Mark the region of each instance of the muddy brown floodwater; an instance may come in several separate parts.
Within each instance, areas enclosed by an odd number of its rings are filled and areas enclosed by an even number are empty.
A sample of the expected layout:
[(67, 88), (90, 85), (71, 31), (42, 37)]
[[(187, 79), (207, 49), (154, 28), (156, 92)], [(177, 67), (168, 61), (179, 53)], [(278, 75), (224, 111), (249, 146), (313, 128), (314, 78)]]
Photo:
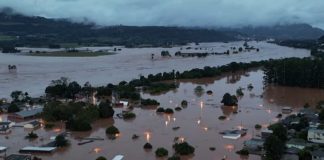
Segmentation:
[[(188, 70), (194, 68), (202, 68), (205, 66), (215, 66), (227, 64), (231, 62), (246, 62), (273, 59), (277, 59), (285, 57), (305, 57), (310, 56), (310, 51), (302, 49), (295, 49), (264, 42), (249, 42), (249, 45), (260, 48), (260, 52), (253, 51), (249, 52), (245, 52), (238, 54), (209, 56), (205, 58), (186, 58), (174, 57), (174, 53), (178, 51), (190, 53), (191, 52), (216, 52), (221, 53), (226, 51), (232, 47), (236, 47), (243, 46), (243, 42), (233, 42), (229, 43), (201, 43), (197, 46), (193, 44), (170, 48), (130, 48), (116, 47), (123, 49), (117, 52), (118, 54), (106, 56), (94, 57), (41, 57), (6, 54), (0, 53), (0, 97), (9, 97), (11, 92), (15, 90), (21, 90), (26, 91), (33, 96), (39, 96), (43, 94), (46, 86), (50, 84), (51, 80), (55, 80), (61, 77), (67, 77), (82, 84), (88, 81), (93, 85), (105, 85), (109, 83), (117, 83), (124, 80), (128, 81), (135, 78), (139, 78), (139, 75), (143, 75), (154, 74), (162, 72), (169, 72), (173, 70), (180, 71)], [(163, 50), (168, 50), (173, 57), (170, 58), (162, 58), (159, 53)], [(41, 48), (18, 48), (25, 52), (32, 50), (48, 51), (51, 49)], [(112, 51), (114, 47), (88, 47), (89, 50), (96, 50), (103, 49)], [(8, 65), (17, 65), (17, 73), (12, 73), (8, 71)], [(151, 60), (151, 53), (155, 54), (154, 60)], [(193, 49), (186, 50), (187, 46)], [(193, 48), (199, 48), (196, 50)]]
[[(46, 160), (73, 160), (77, 159), (92, 160), (100, 156), (104, 156), (110, 159), (115, 155), (120, 154), (124, 155), (126, 160), (156, 160), (154, 152), (157, 147), (164, 147), (168, 149), (169, 155), (173, 154), (172, 144), (175, 137), (181, 137), (196, 148), (195, 155), (188, 157), (182, 157), (183, 160), (219, 160), (225, 156), (230, 160), (246, 159), (255, 160), (259, 160), (260, 157), (253, 155), (246, 157), (241, 157), (234, 152), (241, 149), (244, 141), (257, 136), (261, 133), (254, 129), (255, 124), (261, 124), (264, 128), (269, 124), (277, 122), (276, 115), (280, 113), (283, 106), (289, 106), (293, 108), (295, 113), (302, 108), (303, 104), (307, 102), (313, 104), (320, 100), (324, 100), (324, 90), (295, 88), (288, 87), (272, 86), (264, 88), (262, 82), (263, 72), (259, 70), (243, 73), (239, 73), (213, 79), (204, 79), (188, 81), (181, 81), (178, 89), (159, 95), (142, 94), (144, 98), (153, 98), (161, 101), (161, 107), (167, 107), (174, 108), (180, 105), (181, 101), (185, 100), (189, 101), (189, 105), (181, 111), (176, 112), (172, 115), (157, 115), (154, 109), (137, 108), (133, 109), (137, 116), (134, 120), (126, 121), (116, 118), (113, 120), (101, 120), (94, 123), (92, 131), (83, 133), (72, 133), (70, 137), (71, 144), (67, 149), (59, 150), (52, 154), (39, 156)], [(29, 132), (21, 128), (14, 128), (11, 134), (8, 135), (8, 139), (1, 134), (0, 139), (1, 145), (9, 147), (8, 153), (15, 153), (22, 147), (29, 145), (39, 146), (48, 142), (50, 137), (57, 134), (62, 131), (60, 124), (53, 129), (48, 131), (43, 129), (39, 129), (35, 131), (41, 137), (36, 140), (31, 142), (22, 138)], [(244, 96), (239, 99), (239, 104), (238, 108), (228, 107), (224, 107), (220, 102), (224, 93), (228, 92), (232, 94), (236, 94), (236, 89), (240, 87), (246, 88), (251, 83), (255, 87), (250, 91), (243, 89)], [(240, 127), (248, 128), (247, 135), (237, 140), (224, 139), (218, 132), (229, 129), (236, 129)], [(105, 133), (105, 128), (113, 124), (118, 127), (121, 133), (117, 139), (113, 140), (108, 140)], [(78, 137), (100, 137), (105, 139), (102, 141), (97, 141), (83, 145), (78, 145)], [(210, 95), (204, 94), (199, 97), (195, 94), (194, 88), (201, 84), (205, 91), (212, 90), (214, 94)], [(153, 150), (148, 152), (143, 150), (143, 146), (146, 142), (150, 142), (153, 146)], [(132, 140), (132, 134), (138, 134), (140, 138), (136, 140)], [(227, 119), (222, 121), (217, 118), (222, 115), (226, 115)], [(175, 131), (171, 128), (178, 126), (181, 128)], [(216, 151), (210, 151), (209, 147), (215, 147)], [(115, 109), (116, 113), (121, 112), (121, 109)], [(236, 114), (232, 113), (235, 109), (239, 112)], [(2, 115), (2, 119), (5, 120), (5, 115)]]

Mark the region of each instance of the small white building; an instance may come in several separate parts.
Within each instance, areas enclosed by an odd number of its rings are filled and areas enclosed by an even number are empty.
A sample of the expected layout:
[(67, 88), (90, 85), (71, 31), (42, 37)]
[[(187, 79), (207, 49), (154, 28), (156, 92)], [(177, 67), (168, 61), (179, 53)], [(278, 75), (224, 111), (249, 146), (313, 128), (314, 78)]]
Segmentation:
[(33, 129), (37, 128), (41, 126), (41, 123), (38, 121), (34, 121), (30, 122), (24, 125), (24, 128), (29, 129)]
[(315, 143), (324, 144), (324, 130), (320, 129), (309, 129), (308, 131), (308, 135), (307, 137), (308, 141)]

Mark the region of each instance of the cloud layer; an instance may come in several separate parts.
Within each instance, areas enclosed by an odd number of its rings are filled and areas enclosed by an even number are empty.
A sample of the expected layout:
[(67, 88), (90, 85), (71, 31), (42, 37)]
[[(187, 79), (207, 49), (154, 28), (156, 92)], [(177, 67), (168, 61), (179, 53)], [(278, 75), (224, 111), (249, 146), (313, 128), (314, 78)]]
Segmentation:
[(292, 23), (307, 23), (319, 27), (324, 28), (324, 0), (0, 0), (0, 7), (10, 7), (18, 12), (29, 15), (34, 15), (55, 18), (71, 18), (72, 20), (79, 21), (87, 20), (102, 25), (137, 25), (141, 26), (148, 25), (199, 26), (210, 26), (229, 27), (248, 26), (246, 25), (259, 26)]

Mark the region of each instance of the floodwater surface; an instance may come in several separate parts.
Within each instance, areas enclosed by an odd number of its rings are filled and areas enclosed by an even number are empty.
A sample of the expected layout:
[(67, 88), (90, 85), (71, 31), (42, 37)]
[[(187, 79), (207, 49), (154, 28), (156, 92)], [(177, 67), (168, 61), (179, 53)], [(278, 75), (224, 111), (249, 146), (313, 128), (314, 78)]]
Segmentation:
[[(310, 56), (309, 50), (288, 48), (265, 42), (249, 42), (250, 45), (260, 49), (260, 52), (253, 51), (249, 52), (244, 52), (237, 54), (209, 56), (205, 58), (199, 58), (195, 57), (189, 58), (175, 57), (173, 56), (176, 51), (187, 52), (215, 52), (222, 53), (228, 50), (232, 47), (242, 47), (244, 42), (232, 42), (230, 43), (202, 43), (197, 46), (193, 44), (186, 46), (182, 46), (170, 48), (129, 48), (117, 47), (123, 49), (116, 52), (119, 54), (96, 57), (41, 57), (5, 54), (0, 53), (0, 97), (9, 97), (10, 93), (15, 90), (20, 90), (25, 91), (34, 96), (39, 96), (43, 94), (45, 87), (49, 85), (51, 80), (55, 80), (61, 77), (67, 77), (73, 81), (78, 81), (81, 85), (88, 81), (94, 86), (101, 85), (105, 85), (109, 83), (117, 83), (124, 80), (128, 81), (135, 78), (139, 78), (139, 75), (143, 75), (154, 74), (162, 72), (169, 72), (173, 70), (180, 71), (188, 70), (194, 68), (202, 68), (205, 66), (217, 66), (227, 64), (231, 62), (246, 62), (280, 58), (287, 57), (303, 57)], [(163, 50), (168, 50), (172, 56), (171, 58), (162, 58), (159, 53)], [(89, 50), (113, 50), (114, 47), (88, 47)], [(27, 48), (18, 48), (25, 52), (29, 52), (29, 50), (49, 51), (51, 49)], [(16, 73), (9, 73), (7, 65), (16, 65), (18, 69)], [(153, 61), (151, 58), (151, 54), (155, 54)], [(187, 47), (194, 48), (186, 50)]]

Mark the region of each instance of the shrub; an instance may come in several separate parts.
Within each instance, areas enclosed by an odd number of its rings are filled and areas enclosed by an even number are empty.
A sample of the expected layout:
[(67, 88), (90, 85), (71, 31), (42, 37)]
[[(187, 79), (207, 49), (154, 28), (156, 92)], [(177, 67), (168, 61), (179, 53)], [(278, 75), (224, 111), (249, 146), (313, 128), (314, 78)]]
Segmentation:
[(201, 97), (204, 93), (204, 90), (202, 86), (197, 86), (194, 90), (195, 93), (197, 97)]
[(145, 149), (152, 149), (154, 147), (149, 143), (145, 143), (143, 147)]
[(149, 105), (157, 106), (161, 104), (157, 101), (153, 99), (141, 99), (141, 104), (144, 106), (151, 106)]
[(225, 93), (221, 102), (222, 103), (226, 106), (231, 106), (235, 105), (236, 106), (238, 101), (236, 96), (234, 95), (230, 95), (229, 93)]
[(111, 126), (106, 129), (106, 134), (111, 135), (119, 134), (121, 132), (118, 130), (119, 129), (114, 126)]
[(183, 109), (180, 107), (176, 107), (175, 110), (177, 111), (181, 111)]
[(263, 127), (259, 124), (256, 124), (255, 127), (255, 129), (259, 130), (260, 129)]
[(243, 89), (241, 87), (237, 89), (236, 92), (237, 96), (244, 96)]
[(38, 138), (38, 135), (36, 133), (32, 132), (31, 132), (24, 138), (29, 139), (34, 139)]
[(164, 157), (168, 155), (168, 150), (167, 150), (164, 148), (157, 148), (156, 152), (155, 150), (155, 155), (158, 157)]
[(132, 137), (133, 140), (138, 139), (140, 137), (136, 134), (133, 134)]
[(132, 112), (127, 112), (123, 114), (123, 119), (132, 119), (136, 117), (136, 114)]
[(249, 89), (247, 90), (252, 90), (254, 88), (252, 84), (248, 84), (247, 88)]
[(55, 146), (60, 147), (64, 147), (68, 145), (68, 141), (66, 140), (65, 136), (61, 135), (57, 135), (59, 136), (56, 136), (55, 141)]
[(181, 103), (182, 108), (183, 107), (187, 107), (188, 106), (188, 102), (185, 100), (184, 99)]
[(173, 109), (169, 108), (165, 109), (165, 112), (163, 113), (169, 114), (173, 114), (174, 113)]
[(155, 111), (158, 113), (164, 113), (165, 111), (165, 109), (161, 107), (160, 107)]
[(249, 155), (249, 151), (246, 149), (242, 149), (236, 152), (236, 153), (240, 155), (245, 155), (245, 156)]
[(96, 159), (97, 160), (107, 160), (105, 157), (101, 156)]
[(224, 120), (228, 117), (224, 116), (219, 116), (218, 119), (220, 120)]
[(193, 154), (195, 152), (195, 148), (187, 143), (188, 142), (184, 142), (182, 143), (177, 143), (173, 145), (173, 149), (174, 148), (176, 153), (182, 155), (186, 155)]

